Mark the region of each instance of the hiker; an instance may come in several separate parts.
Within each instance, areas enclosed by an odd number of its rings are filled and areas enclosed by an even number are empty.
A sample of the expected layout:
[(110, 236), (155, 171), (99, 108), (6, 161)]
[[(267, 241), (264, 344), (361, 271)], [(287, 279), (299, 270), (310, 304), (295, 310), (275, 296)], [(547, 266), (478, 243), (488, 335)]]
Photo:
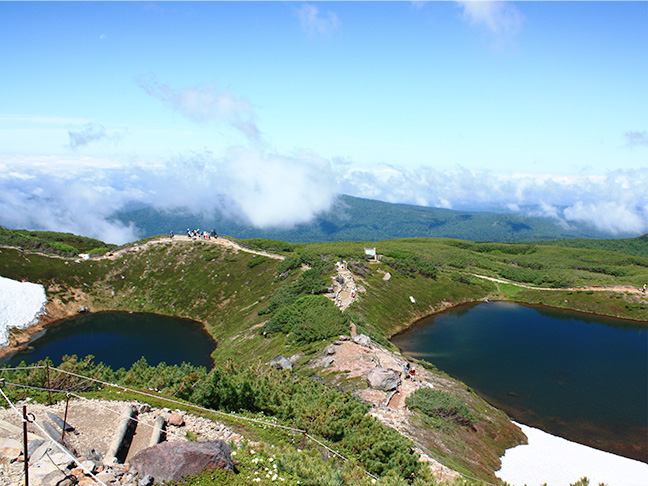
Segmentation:
[(172, 229), (170, 232), (170, 239), (173, 239), (174, 237), (174, 233)]
[(408, 363), (407, 362), (403, 369), (404, 378), (405, 380), (409, 378), (410, 368), (410, 364)]
[(644, 293), (646, 293), (646, 289), (647, 285), (645, 282), (642, 289), (642, 293), (646, 294)]

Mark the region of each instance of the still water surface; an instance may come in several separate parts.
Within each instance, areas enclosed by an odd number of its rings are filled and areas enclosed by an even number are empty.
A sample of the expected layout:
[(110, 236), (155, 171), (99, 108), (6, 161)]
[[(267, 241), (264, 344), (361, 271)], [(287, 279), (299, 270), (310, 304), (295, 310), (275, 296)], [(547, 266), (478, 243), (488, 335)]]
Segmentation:
[(90, 354), (95, 356), (95, 362), (102, 362), (116, 369), (123, 367), (128, 368), (143, 356), (151, 366), (164, 362), (170, 365), (187, 362), (197, 366), (213, 367), (213, 361), (210, 356), (217, 344), (199, 323), (191, 320), (152, 314), (121, 312), (111, 312), (87, 313), (67, 319), (47, 329), (45, 334), (31, 343), (29, 349), (12, 355), (0, 363), (14, 366), (24, 360), (28, 365), (49, 356), (57, 366), (61, 361), (62, 356), (75, 354), (81, 358)]
[(423, 320), (410, 330), (394, 338), (393, 342), (407, 354), (429, 362), (475, 389), (488, 401), (506, 412), (517, 421), (567, 439), (648, 463), (648, 328), (646, 324), (536, 307), (497, 302), (463, 306)]

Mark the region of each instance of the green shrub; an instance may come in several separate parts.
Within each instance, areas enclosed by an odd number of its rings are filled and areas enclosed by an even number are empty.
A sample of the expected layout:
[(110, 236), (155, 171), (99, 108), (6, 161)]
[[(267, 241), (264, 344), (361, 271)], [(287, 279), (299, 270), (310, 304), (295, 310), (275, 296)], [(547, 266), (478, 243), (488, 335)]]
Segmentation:
[(291, 256), (284, 259), (279, 265), (277, 271), (278, 274), (282, 274), (288, 272), (301, 266), (301, 258), (298, 256)]
[(293, 342), (308, 343), (330, 338), (344, 333), (348, 329), (349, 323), (348, 316), (340, 312), (338, 308), (327, 298), (323, 296), (307, 296), (299, 299), (293, 304), (281, 309), (265, 324), (264, 330), (269, 333), (279, 333), (288, 334)]
[(254, 255), (249, 261), (248, 259), (247, 266), (248, 268), (252, 268), (265, 262), (269, 260), (268, 259), (264, 257), (256, 255)]
[(476, 423), (476, 417), (470, 410), (466, 404), (457, 397), (447, 392), (427, 388), (423, 388), (416, 391), (406, 399), (407, 406), (413, 409), (417, 409), (427, 416), (434, 418), (448, 419), (458, 423), (466, 427), (470, 427)]

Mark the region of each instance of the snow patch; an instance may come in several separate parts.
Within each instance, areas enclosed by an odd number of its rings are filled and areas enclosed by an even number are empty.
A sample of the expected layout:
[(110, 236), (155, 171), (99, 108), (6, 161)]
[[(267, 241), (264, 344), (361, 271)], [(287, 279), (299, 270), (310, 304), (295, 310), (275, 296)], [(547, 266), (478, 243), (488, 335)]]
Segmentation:
[(549, 486), (569, 486), (584, 477), (589, 478), (591, 486), (604, 483), (608, 486), (644, 486), (648, 477), (648, 464), (599, 450), (560, 438), (522, 424), (517, 424), (528, 438), (528, 445), (520, 445), (507, 450), (502, 459), (502, 468), (495, 472), (496, 476), (512, 485), (519, 486), (527, 485), (534, 486), (546, 483)]
[(42, 285), (26, 282), (21, 282), (2, 277), (0, 277), (0, 348), (9, 344), (8, 335), (9, 328), (17, 328), (24, 329), (36, 323), (39, 316), (45, 312), (45, 305), (47, 301), (45, 289)]

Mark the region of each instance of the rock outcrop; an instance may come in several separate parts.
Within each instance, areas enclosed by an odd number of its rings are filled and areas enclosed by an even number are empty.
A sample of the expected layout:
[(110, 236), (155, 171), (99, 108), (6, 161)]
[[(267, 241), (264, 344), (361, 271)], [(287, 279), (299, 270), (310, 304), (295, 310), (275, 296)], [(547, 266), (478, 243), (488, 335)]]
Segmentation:
[(387, 391), (395, 390), (401, 383), (401, 375), (399, 372), (381, 367), (376, 367), (370, 370), (367, 376), (367, 382), (371, 388)]
[(222, 440), (214, 441), (161, 443), (141, 451), (131, 459), (130, 465), (137, 470), (140, 476), (151, 476), (156, 483), (179, 480), (186, 476), (193, 475), (210, 468), (235, 470), (231, 457), (230, 447)]

